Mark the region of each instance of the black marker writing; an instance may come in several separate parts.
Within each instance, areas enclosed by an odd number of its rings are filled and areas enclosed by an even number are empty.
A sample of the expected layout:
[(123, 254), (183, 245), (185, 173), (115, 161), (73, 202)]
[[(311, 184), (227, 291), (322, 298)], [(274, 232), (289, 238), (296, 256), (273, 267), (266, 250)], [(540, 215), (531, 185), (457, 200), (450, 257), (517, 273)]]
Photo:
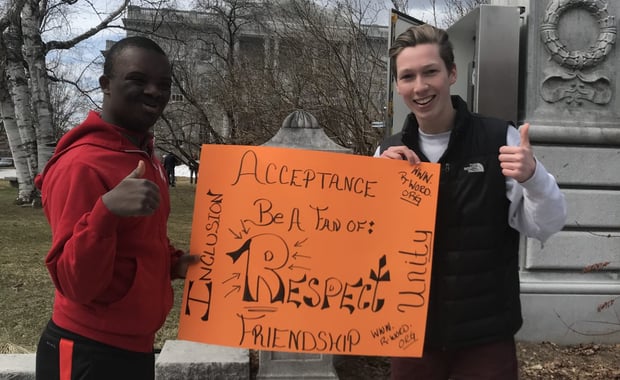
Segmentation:
[[(200, 257), (200, 264), (201, 276), (197, 281), (205, 286), (206, 292), (206, 297), (195, 297), (191, 295), (194, 288), (194, 281), (190, 281), (188, 285), (188, 295), (185, 308), (185, 315), (191, 315), (190, 302), (195, 302), (203, 305), (205, 310), (201, 318), (204, 322), (208, 320), (211, 303), (212, 287), (212, 279), (211, 277), (212, 267), (215, 261), (215, 246), (218, 240), (218, 235), (220, 224), (220, 216), (223, 210), (223, 195), (214, 193), (210, 189), (206, 195), (210, 198), (207, 219), (204, 229), (205, 233), (205, 246)], [(200, 290), (198, 294), (204, 294)]]
[(377, 181), (373, 181), (360, 177), (343, 175), (336, 173), (316, 171), (312, 169), (308, 169), (292, 168), (286, 165), (279, 166), (274, 163), (260, 163), (254, 150), (248, 150), (242, 155), (236, 176), (231, 185), (237, 185), (243, 177), (262, 185), (284, 185), (292, 187), (305, 188), (315, 187), (324, 190), (331, 190), (347, 192), (358, 194), (364, 197), (375, 197), (373, 191), (373, 185), (377, 184)]
[(405, 263), (408, 267), (407, 277), (408, 285), (407, 290), (400, 290), (399, 294), (404, 301), (400, 301), (397, 307), (397, 311), (404, 312), (411, 308), (418, 308), (426, 305), (426, 300), (425, 295), (427, 291), (426, 276), (426, 268), (427, 264), (432, 258), (431, 253), (432, 241), (433, 235), (431, 231), (416, 231), (416, 237), (413, 241), (413, 249), (409, 251), (400, 250), (399, 253), (403, 258)]

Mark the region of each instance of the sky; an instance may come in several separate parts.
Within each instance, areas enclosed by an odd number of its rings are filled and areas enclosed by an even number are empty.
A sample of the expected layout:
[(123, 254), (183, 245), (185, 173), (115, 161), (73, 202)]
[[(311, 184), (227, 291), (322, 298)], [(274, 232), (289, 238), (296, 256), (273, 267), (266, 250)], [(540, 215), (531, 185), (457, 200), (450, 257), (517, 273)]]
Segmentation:
[[(106, 40), (119, 40), (125, 35), (124, 31), (117, 29), (106, 29), (69, 50), (50, 52), (48, 59), (58, 59), (62, 64), (65, 75), (69, 75), (73, 81), (81, 80), (87, 88), (97, 88), (97, 80), (101, 73), (102, 58), (101, 51), (105, 49)], [(122, 4), (122, 0), (78, 0), (75, 4), (66, 7), (70, 12), (57, 19), (43, 35), (44, 41), (57, 40), (64, 41), (81, 34), (100, 23), (105, 18)], [(410, 9), (408, 14), (424, 21), (432, 22), (432, 10), (429, 0), (409, 0)], [(389, 19), (389, 11), (393, 7), (390, 0), (357, 0), (361, 2), (368, 1), (372, 8), (379, 11), (377, 18), (373, 23), (387, 26)], [(191, 0), (176, 0), (180, 8), (188, 9), (191, 5)], [(95, 102), (100, 103), (100, 91), (95, 90), (92, 95)], [(120, 19), (113, 23), (113, 25), (121, 25)], [(441, 10), (443, 5), (437, 5)], [(133, 3), (139, 5), (139, 1)]]
[[(47, 57), (48, 62), (57, 60), (62, 63), (57, 73), (75, 82), (79, 82), (83, 88), (92, 89), (91, 97), (97, 104), (101, 104), (101, 94), (98, 88), (98, 79), (102, 71), (103, 58), (101, 52), (106, 47), (106, 40), (118, 40), (124, 36), (124, 31), (117, 29), (105, 29), (92, 37), (80, 43), (72, 49), (51, 51)], [(54, 40), (67, 41), (85, 32), (98, 24), (121, 4), (122, 0), (78, 0), (75, 4), (65, 7), (65, 14), (61, 17), (55, 18), (42, 36), (43, 40), (47, 42)], [(74, 122), (79, 122), (85, 115), (89, 108), (96, 108), (91, 104), (85, 109), (77, 111)], [(120, 25), (122, 21), (118, 20), (113, 24)]]
[[(111, 12), (118, 8), (122, 1), (120, 0), (79, 0), (68, 8), (73, 11), (61, 23), (58, 27), (44, 34), (44, 40), (57, 39), (62, 40), (82, 33), (97, 24)], [(409, 6), (408, 14), (424, 21), (431, 22), (433, 21), (432, 9), (430, 0), (408, 0)], [(105, 48), (105, 39), (117, 39), (122, 38), (123, 32), (118, 30), (105, 30), (100, 32), (92, 38), (91, 44), (86, 45), (99, 50)], [(372, 4), (373, 8), (381, 10), (377, 22), (379, 24), (387, 25), (389, 18), (389, 10), (393, 7), (390, 0), (367, 0)], [(191, 5), (191, 1), (187, 0), (176, 0), (179, 7), (185, 9), (189, 9)], [(445, 4), (443, 0), (437, 0), (437, 9), (441, 11)], [(120, 19), (116, 23), (116, 25), (121, 25)], [(139, 1), (133, 3), (138, 5)]]
[[(63, 28), (46, 34), (47, 36), (60, 39), (61, 37), (74, 36), (87, 30), (98, 23), (111, 12), (116, 9), (123, 2), (120, 0), (78, 0), (75, 4), (70, 6), (72, 13), (68, 15), (67, 19), (62, 21)], [(430, 0), (408, 0), (409, 7), (408, 14), (419, 19), (429, 22), (433, 21), (431, 2)], [(383, 10), (379, 16), (378, 23), (387, 25), (389, 17), (389, 10), (393, 7), (390, 0), (366, 0), (376, 9)], [(100, 41), (105, 41), (104, 36), (110, 36), (118, 38), (122, 37), (122, 32), (109, 30), (101, 31), (96, 37)], [(191, 5), (191, 0), (177, 0), (176, 3), (183, 9), (190, 9)], [(442, 0), (437, 0), (437, 7), (439, 11), (443, 10), (445, 2)], [(139, 5), (139, 1), (133, 3)], [(96, 11), (101, 14), (97, 15)], [(120, 21), (115, 24), (119, 25)]]

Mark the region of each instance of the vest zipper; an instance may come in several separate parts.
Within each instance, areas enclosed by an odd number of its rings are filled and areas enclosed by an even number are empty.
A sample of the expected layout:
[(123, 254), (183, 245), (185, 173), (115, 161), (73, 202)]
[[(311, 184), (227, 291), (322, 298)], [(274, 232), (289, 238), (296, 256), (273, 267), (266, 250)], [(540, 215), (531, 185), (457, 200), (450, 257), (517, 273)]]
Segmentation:
[(449, 163), (445, 163), (444, 166), (443, 170), (446, 174), (450, 172), (450, 165)]

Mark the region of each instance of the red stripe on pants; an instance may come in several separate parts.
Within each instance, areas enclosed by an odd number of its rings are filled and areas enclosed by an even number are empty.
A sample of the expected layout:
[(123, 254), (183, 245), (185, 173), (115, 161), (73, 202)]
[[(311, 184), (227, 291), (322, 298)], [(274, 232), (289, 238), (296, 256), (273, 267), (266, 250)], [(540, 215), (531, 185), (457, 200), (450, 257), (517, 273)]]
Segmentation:
[(65, 338), (61, 338), (59, 345), (59, 366), (60, 380), (71, 380), (73, 348), (74, 342)]

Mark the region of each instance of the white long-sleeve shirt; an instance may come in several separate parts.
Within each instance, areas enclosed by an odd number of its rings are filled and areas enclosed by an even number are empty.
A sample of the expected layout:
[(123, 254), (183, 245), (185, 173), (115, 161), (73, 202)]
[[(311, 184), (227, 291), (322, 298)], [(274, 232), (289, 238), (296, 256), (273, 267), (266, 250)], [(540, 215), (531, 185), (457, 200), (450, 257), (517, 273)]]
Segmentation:
[[(562, 229), (565, 225), (567, 214), (565, 196), (560, 190), (554, 178), (545, 168), (540, 161), (536, 159), (536, 166), (535, 171), (531, 178), (521, 184), (511, 177), (506, 177), (506, 195), (510, 202), (508, 219), (509, 225), (528, 237), (544, 242), (552, 235)], [(427, 134), (419, 130), (420, 148), (431, 162), (437, 162), (447, 148), (450, 137), (451, 131), (438, 134)], [(512, 126), (507, 129), (507, 145), (516, 146), (520, 145), (520, 136), (518, 130)], [(379, 158), (380, 152), (380, 146), (373, 155)]]

